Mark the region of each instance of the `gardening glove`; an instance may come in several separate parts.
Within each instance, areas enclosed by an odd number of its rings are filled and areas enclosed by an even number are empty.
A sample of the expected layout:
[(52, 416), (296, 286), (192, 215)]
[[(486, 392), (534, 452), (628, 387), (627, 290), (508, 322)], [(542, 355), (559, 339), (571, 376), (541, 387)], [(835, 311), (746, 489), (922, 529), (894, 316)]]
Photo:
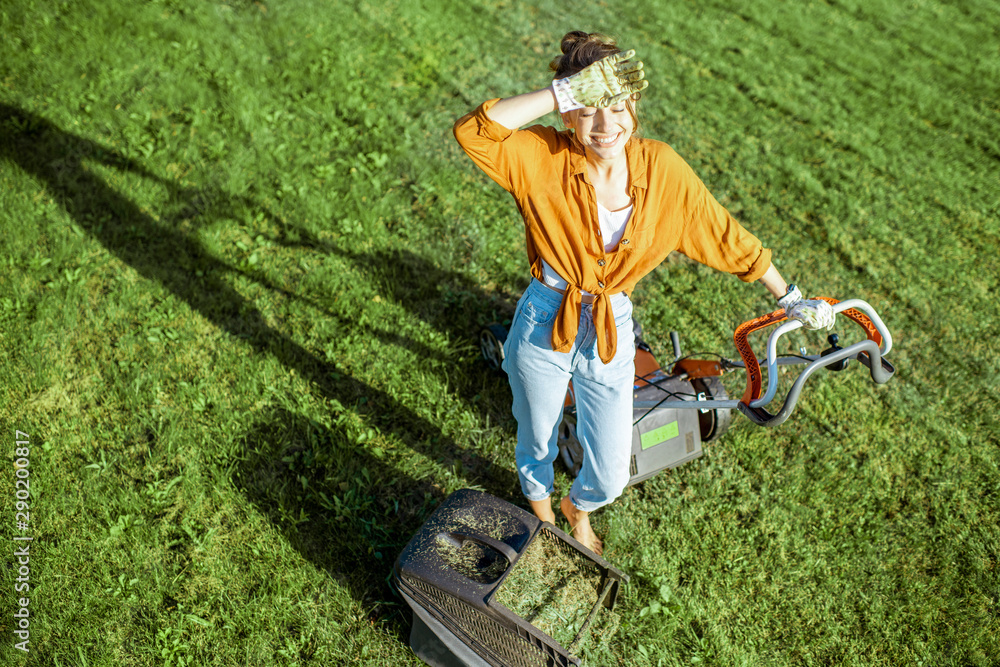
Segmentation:
[(802, 322), (804, 327), (811, 330), (824, 329), (829, 330), (834, 326), (835, 314), (830, 304), (821, 300), (809, 300), (803, 299), (802, 294), (798, 287), (794, 285), (789, 285), (785, 296), (777, 300), (779, 305), (784, 309), (787, 317)]
[(643, 62), (628, 60), (635, 55), (634, 49), (623, 52), (611, 55), (593, 63), (570, 77), (554, 80), (552, 85), (558, 104), (560, 113), (585, 107), (603, 108), (619, 103), (648, 86), (648, 81), (644, 81)]

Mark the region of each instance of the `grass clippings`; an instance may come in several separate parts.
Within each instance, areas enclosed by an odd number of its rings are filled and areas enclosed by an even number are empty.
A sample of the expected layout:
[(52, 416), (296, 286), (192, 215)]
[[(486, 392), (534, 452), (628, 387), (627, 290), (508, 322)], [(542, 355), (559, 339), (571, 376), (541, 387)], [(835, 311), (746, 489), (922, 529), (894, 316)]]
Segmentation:
[(597, 601), (600, 592), (601, 572), (586, 556), (565, 544), (549, 531), (543, 530), (536, 537), (517, 561), (513, 569), (496, 593), (494, 599), (566, 647), (572, 642)]

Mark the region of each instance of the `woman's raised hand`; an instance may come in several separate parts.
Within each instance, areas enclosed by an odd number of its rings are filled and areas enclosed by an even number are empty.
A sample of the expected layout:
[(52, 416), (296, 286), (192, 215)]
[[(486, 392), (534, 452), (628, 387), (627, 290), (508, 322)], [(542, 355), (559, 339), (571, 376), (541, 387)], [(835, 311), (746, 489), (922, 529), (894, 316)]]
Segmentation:
[(576, 74), (552, 82), (560, 113), (584, 107), (602, 108), (614, 105), (645, 89), (648, 85), (648, 81), (644, 80), (643, 62), (630, 60), (635, 54), (634, 49), (611, 55), (591, 64)]

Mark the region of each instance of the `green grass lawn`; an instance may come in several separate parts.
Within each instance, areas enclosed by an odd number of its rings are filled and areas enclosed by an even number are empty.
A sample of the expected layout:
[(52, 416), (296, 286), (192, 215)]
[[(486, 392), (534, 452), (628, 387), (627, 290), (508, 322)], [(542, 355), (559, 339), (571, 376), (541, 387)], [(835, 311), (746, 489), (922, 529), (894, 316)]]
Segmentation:
[[(651, 84), (639, 107), (644, 134), (673, 144), (729, 208), (770, 247), (783, 274), (809, 293), (868, 300), (893, 330), (896, 379), (877, 387), (861, 371), (813, 376), (792, 419), (776, 429), (758, 429), (743, 418), (699, 460), (639, 485), (594, 517), (612, 562), (630, 574), (617, 635), (584, 655), (589, 665), (1000, 665), (1000, 344), (1000, 11), (987, 0), (830, 2), (537, 2), (425, 0), (264, 2), (192, 0), (42, 2), (7, 0), (0, 5), (0, 432), (3, 449), (0, 662), (13, 665), (419, 665), (407, 645), (411, 614), (389, 585), (392, 562), (429, 513), (452, 491), (470, 486), (522, 504), (513, 463), (514, 433), (506, 381), (478, 359), (479, 327), (508, 319), (528, 277), (521, 222), (509, 196), (476, 170), (451, 137), (452, 121), (483, 100), (545, 86), (561, 34), (580, 27), (615, 34), (645, 61)], [(660, 359), (669, 356), (669, 331), (679, 330), (685, 348), (736, 356), (732, 329), (775, 306), (761, 288), (677, 258), (650, 275), (635, 294), (638, 316)], [(29, 528), (16, 530), (16, 458), (30, 459)], [(17, 650), (15, 601), (30, 597), (30, 652)], [(30, 534), (30, 590), (18, 594), (18, 550)], [(797, 334), (793, 344), (819, 349), (820, 334)], [(738, 396), (742, 376), (726, 382)]]

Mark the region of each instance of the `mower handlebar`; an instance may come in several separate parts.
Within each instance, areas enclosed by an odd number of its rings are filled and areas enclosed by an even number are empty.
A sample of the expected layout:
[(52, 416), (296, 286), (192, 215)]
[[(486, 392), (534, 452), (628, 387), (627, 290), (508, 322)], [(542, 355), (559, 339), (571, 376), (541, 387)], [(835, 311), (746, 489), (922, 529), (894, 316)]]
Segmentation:
[[(776, 426), (784, 422), (792, 412), (806, 380), (815, 371), (850, 358), (856, 358), (870, 370), (873, 381), (880, 384), (887, 382), (893, 376), (895, 369), (884, 357), (891, 349), (892, 341), (889, 331), (875, 310), (863, 300), (853, 299), (842, 301), (826, 297), (815, 297), (830, 303), (835, 314), (843, 314), (863, 328), (868, 338), (811, 361), (799, 375), (786, 395), (783, 405), (775, 415), (763, 408), (774, 399), (777, 389), (777, 341), (782, 335), (802, 327), (802, 322), (787, 319), (785, 311), (781, 309), (742, 324), (736, 329), (734, 340), (747, 372), (747, 388), (737, 407), (756, 424), (763, 426)], [(747, 340), (748, 334), (784, 321), (769, 337), (767, 347), (768, 386), (766, 394), (761, 398), (762, 376), (759, 362)]]

